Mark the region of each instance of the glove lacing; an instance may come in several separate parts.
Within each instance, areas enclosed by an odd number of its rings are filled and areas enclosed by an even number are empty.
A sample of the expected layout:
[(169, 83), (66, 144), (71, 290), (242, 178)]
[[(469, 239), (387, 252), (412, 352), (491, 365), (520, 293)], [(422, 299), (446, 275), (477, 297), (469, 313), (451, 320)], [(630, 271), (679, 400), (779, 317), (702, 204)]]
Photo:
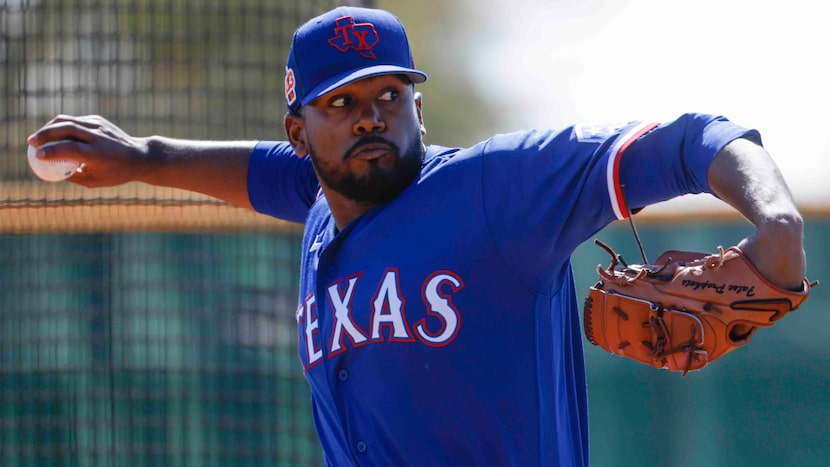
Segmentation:
[(696, 352), (703, 349), (696, 346), (696, 329), (694, 325), (690, 325), (690, 340), (683, 344), (678, 346), (677, 350), (667, 353), (665, 351), (665, 347), (668, 343), (669, 332), (662, 315), (662, 307), (656, 316), (649, 317), (649, 324), (655, 332), (655, 340), (654, 344), (647, 342), (642, 343), (651, 350), (652, 357), (659, 360), (665, 365), (667, 357), (673, 354), (680, 353), (686, 353), (686, 365), (681, 374), (684, 377), (691, 369), (692, 363), (696, 356)]

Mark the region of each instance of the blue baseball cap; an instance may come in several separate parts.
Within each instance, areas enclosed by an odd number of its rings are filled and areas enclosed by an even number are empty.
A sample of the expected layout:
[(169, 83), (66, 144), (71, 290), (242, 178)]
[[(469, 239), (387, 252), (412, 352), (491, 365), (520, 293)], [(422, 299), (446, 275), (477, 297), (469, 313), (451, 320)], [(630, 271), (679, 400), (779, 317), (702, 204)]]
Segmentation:
[(414, 69), (414, 62), (406, 33), (402, 23), (395, 15), (382, 10), (352, 7), (338, 7), (307, 22), (295, 31), (287, 59), (285, 81), (285, 95), (288, 109), (295, 112), (317, 98), (347, 84), (366, 77), (387, 74), (404, 74), (415, 83), (426, 82), (427, 76), (424, 72)]

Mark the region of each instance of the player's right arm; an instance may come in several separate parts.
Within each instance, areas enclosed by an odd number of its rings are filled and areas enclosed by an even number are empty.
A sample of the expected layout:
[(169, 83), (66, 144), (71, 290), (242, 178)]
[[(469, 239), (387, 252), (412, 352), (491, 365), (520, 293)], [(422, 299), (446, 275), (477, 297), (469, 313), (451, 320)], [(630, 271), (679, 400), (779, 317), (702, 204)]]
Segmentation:
[(226, 201), (245, 208), (253, 209), (248, 195), (247, 176), (250, 158), (257, 141), (203, 141), (181, 140), (158, 136), (136, 137), (130, 135), (108, 120), (99, 116), (87, 116), (79, 117), (59, 115), (46, 124), (29, 137), (28, 143), (38, 147), (50, 141), (69, 140), (73, 142), (51, 146), (42, 150), (42, 158), (47, 159), (71, 159), (83, 162), (83, 171), (72, 176), (69, 181), (87, 187), (106, 187), (136, 181), (158, 186), (174, 187), (201, 193)]

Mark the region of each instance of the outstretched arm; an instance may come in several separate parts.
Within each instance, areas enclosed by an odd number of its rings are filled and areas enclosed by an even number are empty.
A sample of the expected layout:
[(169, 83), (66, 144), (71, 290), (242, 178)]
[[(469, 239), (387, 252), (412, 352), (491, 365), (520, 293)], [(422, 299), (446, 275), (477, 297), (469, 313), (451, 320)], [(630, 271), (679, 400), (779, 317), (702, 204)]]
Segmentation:
[(748, 139), (739, 138), (729, 143), (716, 155), (708, 169), (708, 182), (714, 194), (733, 207), (755, 225), (756, 229), (753, 235), (741, 241), (738, 245), (757, 269), (774, 284), (784, 288), (799, 289), (805, 276), (806, 262), (803, 246), (803, 221), (790, 191), (778, 168), (764, 148)]
[(83, 163), (83, 171), (70, 176), (69, 181), (87, 187), (107, 187), (134, 181), (144, 182), (153, 185), (179, 188), (206, 194), (251, 210), (247, 189), (247, 172), (250, 155), (255, 145), (256, 141), (202, 141), (180, 140), (157, 136), (133, 137), (111, 122), (101, 116), (88, 116), (78, 117), (59, 115), (29, 137), (28, 142), (37, 148), (46, 143), (61, 140), (73, 140), (41, 149), (38, 156), (47, 159), (72, 159)]

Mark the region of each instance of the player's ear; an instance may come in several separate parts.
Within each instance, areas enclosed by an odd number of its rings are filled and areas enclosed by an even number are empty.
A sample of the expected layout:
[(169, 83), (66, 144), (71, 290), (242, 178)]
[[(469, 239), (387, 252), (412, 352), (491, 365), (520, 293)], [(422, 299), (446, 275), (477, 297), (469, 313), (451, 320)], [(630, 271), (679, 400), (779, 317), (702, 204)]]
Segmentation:
[(424, 123), (422, 109), (423, 94), (417, 91), (414, 95), (415, 104), (417, 116), (419, 122), (421, 135), (426, 136), (426, 129)]
[(301, 116), (289, 113), (285, 115), (284, 121), (285, 131), (289, 142), (294, 150), (295, 154), (299, 157), (303, 157), (308, 154), (308, 145), (306, 139), (305, 133), (303, 130), (304, 126), (304, 122)]

